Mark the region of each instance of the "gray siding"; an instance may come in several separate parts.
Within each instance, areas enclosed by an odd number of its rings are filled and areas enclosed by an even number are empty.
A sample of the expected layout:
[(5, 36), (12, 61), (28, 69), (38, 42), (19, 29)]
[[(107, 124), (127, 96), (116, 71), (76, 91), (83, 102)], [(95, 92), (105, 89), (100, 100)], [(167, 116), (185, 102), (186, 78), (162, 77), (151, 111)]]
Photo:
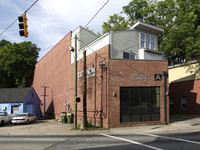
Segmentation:
[(88, 30), (81, 27), (81, 31), (79, 37), (81, 41), (80, 42), (80, 49), (84, 47), (93, 41), (98, 38), (98, 36)]
[(117, 31), (112, 31), (111, 35), (112, 41), (111, 40), (112, 44), (111, 55), (111, 59), (123, 59), (123, 52), (134, 53), (136, 56), (136, 60), (138, 56), (139, 42), (139, 32), (135, 30), (115, 30)]

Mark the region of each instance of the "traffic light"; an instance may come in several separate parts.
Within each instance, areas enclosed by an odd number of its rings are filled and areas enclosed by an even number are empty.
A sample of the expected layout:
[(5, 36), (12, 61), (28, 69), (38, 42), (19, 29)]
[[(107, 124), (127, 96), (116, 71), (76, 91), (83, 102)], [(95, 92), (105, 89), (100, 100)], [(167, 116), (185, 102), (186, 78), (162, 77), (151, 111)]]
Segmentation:
[(27, 27), (28, 29), (27, 20), (26, 13), (22, 14), (24, 15), (18, 17), (19, 23), (19, 27), (20, 31), (19, 32), (20, 36), (23, 36), (28, 37), (28, 32)]
[(75, 101), (78, 102), (80, 102), (80, 97), (75, 97)]

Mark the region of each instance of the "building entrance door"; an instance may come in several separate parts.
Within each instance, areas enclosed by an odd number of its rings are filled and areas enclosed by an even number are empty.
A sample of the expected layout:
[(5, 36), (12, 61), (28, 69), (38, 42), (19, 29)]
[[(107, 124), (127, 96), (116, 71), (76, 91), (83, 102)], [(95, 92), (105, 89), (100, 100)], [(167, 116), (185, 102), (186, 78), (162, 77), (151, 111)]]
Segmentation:
[(11, 112), (12, 114), (16, 114), (19, 113), (19, 106), (12, 106), (11, 108)]

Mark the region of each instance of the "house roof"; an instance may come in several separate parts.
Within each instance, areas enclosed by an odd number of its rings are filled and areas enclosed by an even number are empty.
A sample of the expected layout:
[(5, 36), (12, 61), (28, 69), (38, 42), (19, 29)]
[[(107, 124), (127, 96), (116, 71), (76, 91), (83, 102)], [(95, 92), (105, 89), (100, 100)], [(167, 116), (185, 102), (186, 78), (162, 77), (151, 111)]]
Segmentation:
[(18, 102), (22, 103), (30, 91), (31, 91), (32, 87), (26, 87), (24, 88), (0, 88), (0, 103), (20, 103)]
[(156, 34), (160, 34), (160, 33), (164, 32), (164, 29), (158, 27), (148, 24), (147, 24), (143, 22), (137, 22), (137, 23), (133, 25), (130, 29), (134, 29), (134, 28), (147, 31), (152, 32)]

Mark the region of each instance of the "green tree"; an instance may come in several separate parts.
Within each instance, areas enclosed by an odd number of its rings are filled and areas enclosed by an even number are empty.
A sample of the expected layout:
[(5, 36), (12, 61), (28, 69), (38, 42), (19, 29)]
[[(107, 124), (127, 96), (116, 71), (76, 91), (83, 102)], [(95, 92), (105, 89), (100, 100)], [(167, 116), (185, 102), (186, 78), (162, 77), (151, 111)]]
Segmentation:
[(128, 23), (125, 19), (125, 17), (120, 16), (122, 15), (115, 14), (112, 16), (110, 16), (108, 22), (104, 22), (102, 26), (103, 28), (103, 33), (106, 33), (112, 31), (110, 30), (123, 29), (127, 29), (128, 27)]
[[(3, 63), (0, 63), (0, 87), (6, 87), (6, 78), (7, 78), (5, 70), (3, 68)], [(1, 53), (1, 50), (5, 45), (11, 43), (9, 41), (2, 39), (4, 40), (0, 41), (0, 61), (2, 57)]]
[(5, 46), (5, 45), (10, 43), (10, 42), (4, 39), (1, 41), (0, 42), (0, 46), (1, 48)]
[(36, 48), (38, 47), (36, 45), (31, 43), (32, 42), (23, 42), (18, 44), (16, 43), (11, 44), (11, 43), (6, 44), (1, 50), (0, 64), (0, 68), (6, 77), (6, 79), (5, 80), (5, 76), (0, 85), (4, 87), (24, 87), (29, 86), (33, 83), (31, 83), (33, 75), (35, 64), (36, 64), (40, 48)]
[[(159, 36), (159, 50), (165, 53), (165, 55), (169, 62), (169, 64), (174, 64), (191, 60), (195, 59), (196, 60), (200, 60), (200, 16), (200, 0), (161, 0), (163, 1), (157, 0), (132, 0), (128, 5), (123, 7), (123, 11), (119, 15), (115, 14), (111, 16), (108, 22), (104, 22), (102, 26), (104, 32), (108, 32), (111, 30), (126, 28), (130, 27), (138, 21), (141, 21), (150, 24), (155, 25), (164, 29), (164, 33)], [(118, 19), (118, 17), (124, 16), (125, 14), (128, 19)]]

